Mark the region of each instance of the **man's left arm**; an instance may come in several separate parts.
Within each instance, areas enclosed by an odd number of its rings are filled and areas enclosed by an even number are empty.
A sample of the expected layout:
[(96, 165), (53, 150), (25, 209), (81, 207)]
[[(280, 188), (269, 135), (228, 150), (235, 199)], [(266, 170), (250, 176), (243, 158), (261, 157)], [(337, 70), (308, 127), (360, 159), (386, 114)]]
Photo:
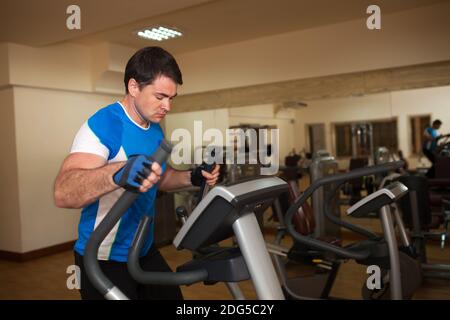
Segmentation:
[[(191, 170), (176, 170), (168, 166), (163, 176), (161, 177), (159, 185), (159, 190), (164, 191), (169, 191), (191, 186), (192, 186), (191, 179)], [(205, 179), (207, 184), (211, 187), (215, 185), (218, 179), (219, 175), (220, 166), (216, 165), (214, 169), (210, 174), (202, 169), (202, 174)]]

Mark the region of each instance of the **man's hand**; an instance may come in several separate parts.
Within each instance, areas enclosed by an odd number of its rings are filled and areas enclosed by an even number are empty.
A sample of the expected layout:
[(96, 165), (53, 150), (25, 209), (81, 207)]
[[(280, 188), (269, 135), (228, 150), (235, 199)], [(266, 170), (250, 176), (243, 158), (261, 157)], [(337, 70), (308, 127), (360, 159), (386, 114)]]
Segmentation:
[(151, 166), (151, 173), (147, 178), (143, 179), (140, 187), (139, 188), (139, 192), (146, 192), (151, 188), (158, 183), (161, 177), (162, 172), (162, 168), (161, 167), (157, 162), (153, 162)]
[(124, 188), (127, 190), (137, 190), (140, 192), (146, 192), (157, 183), (160, 179), (162, 171), (161, 166), (155, 162), (151, 163), (145, 155), (136, 155), (129, 158), (123, 167), (114, 174), (113, 177), (114, 182), (119, 186)]
[(208, 172), (203, 169), (208, 168), (204, 162), (203, 164), (197, 167), (191, 171), (190, 178), (191, 184), (194, 186), (201, 186), (203, 181), (204, 181), (211, 187), (215, 185), (218, 179), (219, 175), (220, 166), (216, 164), (214, 168), (211, 173)]
[(206, 172), (208, 171), (202, 170), (201, 172), (204, 178), (206, 179), (206, 183), (211, 187), (213, 187), (216, 183), (219, 177), (219, 175), (220, 165), (218, 165), (216, 164), (212, 172), (210, 173)]

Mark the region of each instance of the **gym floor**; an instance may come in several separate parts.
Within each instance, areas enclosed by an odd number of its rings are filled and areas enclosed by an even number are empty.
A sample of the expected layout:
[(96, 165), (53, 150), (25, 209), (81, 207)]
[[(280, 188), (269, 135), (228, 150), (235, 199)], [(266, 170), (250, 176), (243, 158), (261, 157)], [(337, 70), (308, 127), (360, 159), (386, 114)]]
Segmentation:
[[(23, 263), (0, 260), (0, 299), (80, 299), (77, 290), (67, 290), (66, 281), (69, 276), (66, 272), (67, 267), (73, 264), (73, 255), (72, 250)], [(342, 266), (332, 291), (332, 296), (353, 299), (360, 299), (360, 292), (365, 274), (365, 267), (349, 261)], [(199, 284), (181, 288), (185, 299), (232, 299), (224, 284), (219, 284), (212, 286), (206, 286)], [(426, 279), (420, 290), (415, 295), (414, 299), (450, 299), (450, 281)], [(172, 269), (190, 259), (190, 253), (186, 251), (178, 251), (171, 244), (160, 249)], [(430, 243), (428, 247), (429, 259), (445, 263), (450, 263), (450, 248), (440, 249), (437, 243)], [(251, 282), (247, 281), (240, 284), (244, 294), (248, 299), (256, 299)], [(274, 238), (270, 229), (266, 236), (268, 241)], [(373, 223), (369, 219), (366, 223)]]

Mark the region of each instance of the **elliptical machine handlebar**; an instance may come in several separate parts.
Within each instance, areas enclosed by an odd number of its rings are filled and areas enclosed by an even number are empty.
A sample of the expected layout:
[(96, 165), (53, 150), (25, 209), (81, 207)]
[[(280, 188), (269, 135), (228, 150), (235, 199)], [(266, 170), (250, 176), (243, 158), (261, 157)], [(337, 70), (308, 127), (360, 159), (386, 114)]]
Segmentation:
[(139, 264), (139, 255), (148, 235), (148, 231), (152, 221), (152, 217), (145, 215), (142, 217), (129, 251), (127, 264), (129, 272), (133, 279), (140, 283), (146, 284), (165, 285), (187, 285), (206, 280), (208, 276), (208, 271), (201, 269), (191, 271), (175, 272), (154, 272), (144, 271)]
[[(140, 283), (146, 284), (165, 285), (187, 285), (206, 280), (208, 276), (208, 272), (204, 269), (200, 269), (196, 270), (179, 272), (154, 272), (144, 271), (139, 264), (139, 254), (144, 244), (152, 221), (152, 217), (145, 215), (142, 217), (131, 246), (129, 251), (127, 264), (129, 272), (133, 279)], [(200, 187), (199, 200), (200, 202), (209, 190), (209, 186), (206, 184), (206, 180), (204, 178)], [(215, 163), (207, 164), (205, 170), (210, 173), (214, 169)], [(188, 216), (183, 216), (185, 220)]]
[[(293, 216), (297, 211), (317, 189), (328, 184), (335, 183), (339, 185), (348, 180), (374, 174), (382, 173), (388, 171), (392, 171), (404, 166), (404, 161), (397, 161), (378, 165), (356, 169), (349, 172), (326, 177), (319, 179), (311, 184), (294, 203), (290, 206), (284, 219), (287, 230), (294, 239), (315, 249), (333, 252), (340, 257), (358, 260), (362, 260), (368, 257), (370, 254), (369, 250), (357, 250), (347, 249), (340, 247), (302, 235), (296, 231), (292, 221)], [(359, 233), (365, 234), (368, 238), (373, 238), (374, 234), (364, 229), (357, 227)], [(357, 226), (352, 225), (353, 229)]]
[[(113, 206), (102, 221), (92, 233), (85, 248), (84, 257), (84, 264), (88, 278), (97, 290), (107, 298), (111, 300), (128, 299), (104, 274), (100, 267), (97, 259), (97, 255), (100, 245), (112, 229), (133, 203), (138, 197), (140, 193), (136, 191), (126, 190)], [(149, 157), (150, 162), (156, 162), (160, 164), (164, 163), (170, 155), (172, 148), (171, 144), (164, 139), (154, 154)]]
[(354, 224), (344, 221), (333, 215), (332, 210), (332, 200), (335, 198), (338, 191), (346, 181), (340, 181), (335, 184), (329, 192), (325, 200), (324, 213), (327, 219), (331, 221), (335, 224), (359, 234), (363, 235), (369, 239), (377, 241), (383, 238), (372, 232)]

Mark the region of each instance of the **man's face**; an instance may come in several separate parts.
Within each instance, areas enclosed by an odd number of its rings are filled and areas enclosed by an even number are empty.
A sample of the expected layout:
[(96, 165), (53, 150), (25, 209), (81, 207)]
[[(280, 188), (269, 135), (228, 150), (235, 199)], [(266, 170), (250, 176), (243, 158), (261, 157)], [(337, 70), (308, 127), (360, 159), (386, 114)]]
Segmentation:
[(177, 85), (171, 78), (161, 75), (154, 80), (152, 84), (147, 85), (136, 92), (134, 102), (136, 107), (141, 114), (149, 121), (159, 123), (171, 109), (172, 100), (177, 94)]
[(432, 127), (436, 130), (439, 130), (441, 126), (440, 124), (436, 124)]

